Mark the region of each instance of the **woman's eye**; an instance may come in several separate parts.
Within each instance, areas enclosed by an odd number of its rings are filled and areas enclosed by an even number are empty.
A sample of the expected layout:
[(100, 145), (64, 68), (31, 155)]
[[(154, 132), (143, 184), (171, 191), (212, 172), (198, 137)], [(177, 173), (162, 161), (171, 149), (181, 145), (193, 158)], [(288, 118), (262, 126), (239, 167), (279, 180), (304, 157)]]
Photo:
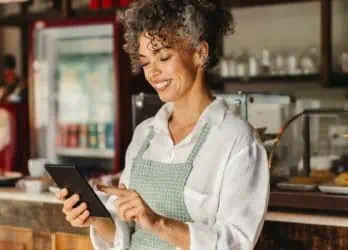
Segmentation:
[(145, 64), (141, 64), (142, 69), (143, 68), (146, 67), (149, 63), (143, 63)]
[(169, 56), (165, 57), (160, 58), (160, 61), (163, 61), (161, 62), (169, 60), (171, 57)]

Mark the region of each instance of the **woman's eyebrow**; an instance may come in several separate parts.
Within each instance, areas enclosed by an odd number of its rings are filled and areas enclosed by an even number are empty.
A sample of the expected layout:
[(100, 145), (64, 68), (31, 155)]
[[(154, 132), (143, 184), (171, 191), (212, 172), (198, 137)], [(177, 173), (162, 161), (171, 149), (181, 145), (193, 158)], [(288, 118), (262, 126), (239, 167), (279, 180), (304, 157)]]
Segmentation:
[[(156, 55), (157, 54), (163, 49), (165, 48), (163, 47), (159, 47), (161, 48), (154, 49), (152, 50), (152, 54)], [(138, 56), (141, 58), (146, 58), (146, 56), (142, 54), (139, 53)]]

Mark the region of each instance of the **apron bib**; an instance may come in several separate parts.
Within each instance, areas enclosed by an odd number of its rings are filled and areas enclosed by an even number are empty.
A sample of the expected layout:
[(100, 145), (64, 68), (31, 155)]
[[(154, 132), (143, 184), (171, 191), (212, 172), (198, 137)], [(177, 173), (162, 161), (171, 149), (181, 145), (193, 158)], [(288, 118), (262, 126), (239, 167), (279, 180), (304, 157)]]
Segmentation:
[[(188, 178), (192, 169), (194, 161), (204, 143), (211, 128), (211, 126), (206, 123), (203, 127), (198, 137), (197, 141), (186, 162), (173, 164), (171, 163), (163, 163), (150, 160), (146, 160), (142, 158), (144, 153), (149, 146), (152, 139), (155, 133), (152, 127), (134, 161), (131, 172), (129, 187), (137, 191), (144, 200), (155, 213), (159, 214), (172, 219), (184, 222), (193, 222), (187, 210), (184, 199), (184, 189)], [(148, 231), (143, 229), (136, 224), (134, 233), (131, 236), (131, 241), (130, 250), (176, 250), (175, 246), (160, 239), (160, 238)]]

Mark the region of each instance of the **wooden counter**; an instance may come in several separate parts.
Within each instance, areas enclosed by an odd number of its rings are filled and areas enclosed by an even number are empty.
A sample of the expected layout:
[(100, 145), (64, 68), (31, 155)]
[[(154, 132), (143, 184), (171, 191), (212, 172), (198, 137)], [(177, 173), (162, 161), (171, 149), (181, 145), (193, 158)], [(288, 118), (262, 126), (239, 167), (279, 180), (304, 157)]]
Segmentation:
[(28, 194), (19, 189), (9, 188), (0, 188), (0, 249), (13, 250), (19, 249), (32, 250), (64, 250), (68, 249), (75, 250), (84, 249), (88, 250), (92, 248), (89, 238), (89, 228), (80, 229), (71, 227), (66, 221), (62, 209), (62, 205), (55, 199), (54, 195), (49, 193), (37, 194)]
[[(10, 234), (15, 243), (27, 241), (25, 250), (47, 250), (52, 249), (59, 250), (74, 249), (72, 250), (88, 249), (92, 249), (89, 239), (89, 229), (77, 229), (72, 227), (67, 223), (61, 210), (62, 206), (60, 202), (55, 198), (53, 194), (47, 193), (33, 195), (25, 193), (21, 190), (12, 188), (0, 188), (0, 249), (16, 250), (22, 248), (7, 248), (1, 247), (1, 244), (10, 244), (4, 239), (8, 239)], [(255, 250), (340, 250), (348, 249), (348, 213), (331, 211), (287, 208), (270, 208), (266, 216), (265, 224), (259, 241)]]
[(299, 192), (283, 191), (273, 190), (270, 195), (269, 207), (274, 208), (286, 208), (303, 209), (322, 210), (325, 214), (325, 210), (327, 212), (337, 211), (335, 212), (348, 212), (348, 195), (328, 194), (317, 191), (315, 192)]

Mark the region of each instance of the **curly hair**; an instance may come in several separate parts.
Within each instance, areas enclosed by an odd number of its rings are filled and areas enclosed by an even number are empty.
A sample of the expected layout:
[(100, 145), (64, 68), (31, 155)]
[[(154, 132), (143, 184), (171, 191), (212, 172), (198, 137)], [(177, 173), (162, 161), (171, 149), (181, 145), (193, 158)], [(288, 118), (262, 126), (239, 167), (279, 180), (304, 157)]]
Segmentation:
[(129, 54), (132, 66), (133, 73), (139, 69), (139, 60), (138, 56), (139, 44), (139, 37), (143, 32), (147, 32), (151, 39), (150, 43), (155, 46), (154, 40), (160, 41), (163, 47), (171, 47), (181, 43), (177, 41), (188, 40), (194, 49), (202, 41), (206, 41), (209, 45), (209, 53), (205, 66), (206, 69), (210, 69), (216, 66), (218, 62), (218, 56), (217, 52), (218, 46), (218, 39), (223, 36), (229, 34), (233, 34), (235, 30), (234, 19), (231, 10), (231, 1), (227, 1), (224, 4), (222, 0), (139, 0), (133, 2), (123, 15), (121, 19), (126, 30), (124, 36), (125, 41), (124, 50)]

